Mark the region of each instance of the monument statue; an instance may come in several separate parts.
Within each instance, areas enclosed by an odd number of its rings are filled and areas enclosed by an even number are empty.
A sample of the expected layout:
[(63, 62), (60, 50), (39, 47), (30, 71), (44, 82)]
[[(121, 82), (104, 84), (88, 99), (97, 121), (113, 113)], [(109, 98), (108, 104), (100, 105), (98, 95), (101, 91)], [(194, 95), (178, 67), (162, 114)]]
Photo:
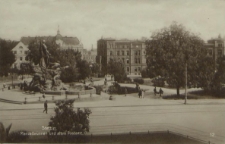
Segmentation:
[(44, 40), (42, 41), (40, 41), (39, 54), (40, 56), (39, 65), (35, 66), (34, 64), (33, 66), (33, 70), (35, 73), (33, 76), (32, 80), (29, 84), (25, 83), (24, 84), (25, 89), (23, 90), (36, 91), (43, 91), (47, 89), (48, 88), (47, 79), (51, 80), (51, 87), (50, 85), (51, 90), (59, 90), (61, 87), (62, 89), (60, 77), (61, 71), (61, 70), (67, 68), (67, 66), (65, 67), (61, 67), (59, 62), (57, 62), (51, 63), (49, 60), (51, 55), (48, 50)]

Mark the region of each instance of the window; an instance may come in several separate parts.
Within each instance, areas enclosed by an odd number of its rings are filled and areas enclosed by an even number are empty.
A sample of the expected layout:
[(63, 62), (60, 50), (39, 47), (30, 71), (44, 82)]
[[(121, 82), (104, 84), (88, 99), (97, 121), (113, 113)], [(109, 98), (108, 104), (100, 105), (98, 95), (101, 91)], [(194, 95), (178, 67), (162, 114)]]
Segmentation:
[(129, 64), (129, 59), (127, 59), (127, 64)]
[(17, 51), (14, 51), (14, 54), (17, 54)]
[(137, 72), (137, 68), (135, 68), (135, 72)]
[(122, 55), (124, 55), (124, 51), (122, 51)]
[(122, 58), (123, 63), (124, 62), (124, 58)]
[(21, 54), (24, 52), (20, 51)]
[(137, 58), (138, 63), (140, 64), (140, 58)]
[(127, 67), (127, 72), (129, 72), (129, 67)]
[(20, 57), (21, 62), (22, 61), (22, 57)]
[(22, 49), (24, 47), (21, 46), (18, 48)]
[(137, 58), (135, 58), (135, 63), (137, 63)]
[(138, 67), (138, 71), (141, 71), (141, 69), (142, 68)]
[(29, 52), (25, 51), (23, 52), (26, 54)]
[(218, 56), (221, 56), (222, 54), (222, 50), (220, 48), (218, 51)]
[(129, 55), (129, 51), (127, 51), (127, 55)]
[(114, 52), (110, 51), (110, 55), (113, 55), (113, 53)]
[(222, 47), (222, 44), (218, 44), (218, 47)]
[(213, 51), (212, 50), (208, 50), (208, 53), (211, 57), (213, 53)]
[(117, 55), (119, 56), (120, 55), (120, 51), (117, 51)]
[(140, 55), (140, 49), (138, 52), (138, 55)]

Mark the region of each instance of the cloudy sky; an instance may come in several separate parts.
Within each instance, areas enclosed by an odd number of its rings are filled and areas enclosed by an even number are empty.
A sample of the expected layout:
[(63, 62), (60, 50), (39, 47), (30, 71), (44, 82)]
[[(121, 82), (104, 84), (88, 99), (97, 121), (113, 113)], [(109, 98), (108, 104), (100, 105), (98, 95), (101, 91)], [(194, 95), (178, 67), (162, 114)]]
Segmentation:
[(205, 40), (216, 37), (220, 34), (225, 37), (225, 0), (122, 0), (44, 0), (0, 0), (0, 38), (15, 40), (19, 40), (21, 36), (55, 36), (59, 25), (61, 35), (66, 36), (75, 36), (81, 40), (85, 48), (90, 49), (92, 44), (96, 47), (97, 40), (103, 37), (138, 39), (142, 37), (150, 37), (152, 32), (156, 30), (170, 25), (174, 21), (184, 25), (189, 30), (200, 35)]

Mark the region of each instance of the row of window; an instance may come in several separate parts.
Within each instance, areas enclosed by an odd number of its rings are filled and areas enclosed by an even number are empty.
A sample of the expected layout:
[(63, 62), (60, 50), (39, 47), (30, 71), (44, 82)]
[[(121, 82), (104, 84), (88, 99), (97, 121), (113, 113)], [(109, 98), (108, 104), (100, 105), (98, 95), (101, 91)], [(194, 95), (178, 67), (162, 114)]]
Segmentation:
[[(115, 45), (115, 48), (130, 48), (130, 45)], [(137, 48), (141, 48), (143, 46), (139, 45), (133, 45), (133, 47)], [(114, 48), (113, 44), (109, 43), (109, 48)]]
[[(140, 72), (141, 71), (141, 67), (137, 67), (133, 70), (135, 70), (135, 72)], [(127, 72), (131, 71), (130, 70), (129, 66), (128, 68), (127, 66)]]
[(23, 57), (19, 57), (19, 60), (22, 61), (23, 61), (23, 58), (26, 62), (27, 61), (24, 56), (24, 59)]
[[(24, 54), (28, 54), (28, 51), (24, 51)], [(17, 54), (17, 51), (13, 51), (14, 54)], [(20, 51), (20, 54), (23, 54), (23, 51)]]
[[(213, 50), (208, 50), (208, 53), (211, 57), (213, 54)], [(222, 55), (222, 50), (219, 49), (217, 52), (218, 55)]]
[[(127, 52), (123, 51), (117, 51), (116, 55), (117, 54), (119, 56), (120, 56), (120, 53), (123, 57), (126, 53), (126, 55), (130, 55), (130, 51), (125, 51)], [(138, 56), (139, 55), (140, 57), (141, 53), (141, 50), (137, 50), (139, 51), (135, 51), (135, 55)], [(113, 51), (110, 51), (110, 55), (113, 55)], [(145, 50), (143, 53), (145, 54)]]

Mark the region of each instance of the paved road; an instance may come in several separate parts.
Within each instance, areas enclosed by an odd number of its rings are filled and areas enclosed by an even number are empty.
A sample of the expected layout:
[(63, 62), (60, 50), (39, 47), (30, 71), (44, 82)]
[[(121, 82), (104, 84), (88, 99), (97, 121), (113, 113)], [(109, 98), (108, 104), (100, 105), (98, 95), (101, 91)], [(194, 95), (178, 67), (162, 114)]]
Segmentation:
[[(165, 100), (158, 98), (153, 99), (147, 96), (143, 99), (139, 99), (136, 95), (126, 96), (120, 95), (122, 96), (116, 96), (116, 100), (114, 101), (105, 100), (92, 102), (81, 102), (73, 104), (76, 107), (88, 107), (93, 111), (90, 117), (91, 133), (96, 134), (124, 132), (135, 132), (168, 130), (195, 137), (204, 140), (219, 143), (225, 143), (225, 102), (224, 100), (188, 100), (188, 105), (183, 105), (183, 100)], [(43, 113), (43, 104), (23, 105), (19, 105), (3, 103), (0, 102), (0, 120), (6, 126), (13, 122), (12, 130), (20, 130), (22, 129), (35, 132), (42, 132), (42, 126), (48, 126), (49, 119), (54, 113), (54, 104), (49, 104), (49, 111), (47, 115)], [(103, 80), (95, 83), (103, 84)], [(141, 86), (142, 89), (149, 86)], [(173, 92), (173, 90), (168, 90), (168, 92)]]
[[(168, 102), (168, 104), (152, 105), (141, 105), (141, 103), (147, 103), (147, 102), (137, 98), (136, 97), (137, 105), (126, 105), (124, 106), (120, 105), (114, 106), (100, 105), (96, 105), (91, 107), (92, 113), (90, 117), (91, 133), (96, 134), (112, 133), (125, 132), (135, 132), (167, 130), (173, 131), (198, 138), (209, 141), (220, 143), (225, 143), (225, 131), (224, 127), (225, 123), (225, 105), (223, 104), (191, 105), (183, 105), (178, 103), (173, 105)], [(23, 129), (30, 131), (37, 132), (42, 132), (42, 126), (47, 126), (51, 115), (54, 115), (53, 106), (51, 104), (48, 114), (43, 114), (43, 108), (39, 107), (27, 109), (11, 110), (0, 110), (0, 120), (6, 125), (13, 123), (12, 130), (16, 130)], [(82, 102), (84, 103), (75, 104), (75, 106), (81, 106), (88, 107), (86, 102)], [(117, 103), (117, 101), (113, 102), (109, 101), (111, 103)], [(13, 104), (7, 104), (7, 106), (12, 105)]]

